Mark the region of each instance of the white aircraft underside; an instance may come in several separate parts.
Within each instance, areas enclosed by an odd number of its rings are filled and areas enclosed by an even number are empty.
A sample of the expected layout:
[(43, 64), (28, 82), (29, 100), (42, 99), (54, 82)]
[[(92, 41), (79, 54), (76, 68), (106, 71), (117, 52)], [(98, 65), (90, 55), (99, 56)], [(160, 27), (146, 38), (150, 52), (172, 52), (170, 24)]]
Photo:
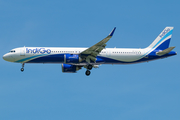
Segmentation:
[(3, 56), (3, 59), (10, 62), (22, 63), (22, 66), (21, 71), (24, 71), (24, 64), (27, 63), (61, 63), (62, 65), (62, 71), (64, 72), (68, 72), (73, 73), (77, 71), (83, 67), (87, 68), (86, 75), (90, 75), (90, 71), (92, 67), (97, 68), (98, 66), (96, 65), (105, 64), (129, 64), (136, 63), (145, 62), (158, 59), (167, 57), (172, 56), (177, 54), (176, 52), (172, 51), (175, 47), (169, 47), (170, 40), (172, 35), (173, 27), (166, 27), (161, 33), (154, 41), (153, 43), (146, 48), (142, 49), (137, 49), (127, 48), (121, 49), (123, 48), (105, 48), (107, 40), (108, 42), (111, 37), (112, 37), (115, 30), (115, 27), (113, 30), (108, 36), (96, 44), (89, 48), (77, 48), (55, 47), (22, 47), (13, 49), (8, 53)]

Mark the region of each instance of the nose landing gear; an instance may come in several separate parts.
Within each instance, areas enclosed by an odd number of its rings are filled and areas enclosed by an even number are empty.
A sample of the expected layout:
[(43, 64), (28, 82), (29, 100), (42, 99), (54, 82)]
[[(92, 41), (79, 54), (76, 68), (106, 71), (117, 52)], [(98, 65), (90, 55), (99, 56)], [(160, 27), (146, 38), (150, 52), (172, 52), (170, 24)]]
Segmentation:
[(23, 67), (20, 69), (22, 73), (24, 70), (24, 64), (26, 63), (23, 63), (22, 66)]
[(21, 72), (25, 71), (24, 70), (24, 68), (21, 68)]

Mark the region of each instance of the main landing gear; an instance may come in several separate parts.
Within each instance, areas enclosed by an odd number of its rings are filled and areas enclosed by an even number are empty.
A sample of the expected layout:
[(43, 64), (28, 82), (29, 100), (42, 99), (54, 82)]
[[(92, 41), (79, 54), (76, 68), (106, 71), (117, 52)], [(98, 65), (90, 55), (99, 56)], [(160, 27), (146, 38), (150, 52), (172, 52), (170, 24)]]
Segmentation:
[(22, 64), (21, 72), (25, 71), (24, 70), (24, 65), (25, 63)]
[(87, 67), (87, 71), (85, 73), (88, 77), (91, 73), (90, 70), (94, 67), (92, 65), (88, 65)]
[(88, 70), (87, 70), (85, 74), (88, 76), (89, 76), (91, 72)]

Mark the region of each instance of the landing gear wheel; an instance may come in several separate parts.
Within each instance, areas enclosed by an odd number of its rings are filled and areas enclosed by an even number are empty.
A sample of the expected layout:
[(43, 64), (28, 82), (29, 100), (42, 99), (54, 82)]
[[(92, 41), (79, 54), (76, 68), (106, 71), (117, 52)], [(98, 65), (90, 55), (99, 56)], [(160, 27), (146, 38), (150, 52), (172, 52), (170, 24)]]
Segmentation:
[(88, 70), (87, 70), (85, 74), (88, 76), (89, 76), (91, 72)]
[(24, 70), (24, 68), (21, 68), (21, 72), (25, 71)]
[(93, 66), (92, 65), (88, 65), (87, 68), (89, 70), (91, 70)]

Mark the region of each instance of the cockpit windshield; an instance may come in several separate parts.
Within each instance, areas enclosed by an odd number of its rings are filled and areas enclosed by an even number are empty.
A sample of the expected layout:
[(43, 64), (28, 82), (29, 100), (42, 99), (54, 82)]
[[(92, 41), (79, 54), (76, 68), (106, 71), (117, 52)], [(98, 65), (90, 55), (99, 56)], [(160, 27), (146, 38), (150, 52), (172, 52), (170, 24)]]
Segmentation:
[(11, 52), (15, 52), (15, 50), (11, 50), (10, 52), (13, 53)]

